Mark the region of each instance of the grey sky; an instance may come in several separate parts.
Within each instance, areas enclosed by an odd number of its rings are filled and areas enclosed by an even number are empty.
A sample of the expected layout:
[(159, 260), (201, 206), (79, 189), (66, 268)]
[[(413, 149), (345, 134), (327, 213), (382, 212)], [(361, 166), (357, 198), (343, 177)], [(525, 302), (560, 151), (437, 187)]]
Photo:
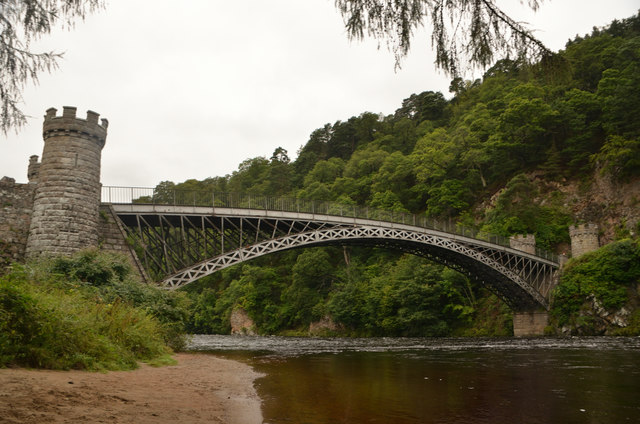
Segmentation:
[[(288, 150), (292, 159), (314, 129), (365, 112), (392, 114), (406, 96), (427, 90), (442, 91), (447, 97), (450, 78), (435, 70), (427, 32), (418, 33), (401, 70), (394, 72), (394, 57), (384, 47), (378, 50), (377, 41), (349, 42), (333, 0), (185, 0), (180, 2), (161, 0), (109, 0), (106, 9), (77, 24), (72, 31), (57, 31), (40, 41), (37, 48), (66, 52), (58, 71), (41, 75), (39, 85), (25, 88), (23, 110), (34, 118), (18, 133), (0, 137), (0, 177), (6, 175), (25, 183), (28, 156), (42, 153), (41, 120), (48, 107), (77, 106), (81, 118), (89, 108), (110, 121), (107, 142), (103, 151), (102, 180), (104, 185), (153, 186), (164, 180), (180, 182), (190, 178), (200, 179), (232, 173), (243, 159), (258, 156), (270, 156), (278, 145)], [(591, 28), (633, 15), (639, 9), (638, 0), (547, 0), (536, 14), (515, 0), (503, 1), (514, 18), (528, 22), (542, 40), (554, 50), (561, 49), (569, 38), (591, 32)]]

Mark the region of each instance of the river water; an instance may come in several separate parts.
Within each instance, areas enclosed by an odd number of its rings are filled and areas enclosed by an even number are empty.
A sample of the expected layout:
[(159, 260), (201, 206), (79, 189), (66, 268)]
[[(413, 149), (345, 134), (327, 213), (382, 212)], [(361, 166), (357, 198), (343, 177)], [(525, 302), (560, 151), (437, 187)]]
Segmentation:
[(500, 424), (527, 423), (640, 423), (640, 338), (440, 339), (403, 339), (391, 338), (357, 339), (336, 339), (195, 335), (189, 348), (245, 362), (264, 375), (254, 383), (261, 398), (265, 424), (390, 423), (437, 423), (441, 424), (484, 423)]

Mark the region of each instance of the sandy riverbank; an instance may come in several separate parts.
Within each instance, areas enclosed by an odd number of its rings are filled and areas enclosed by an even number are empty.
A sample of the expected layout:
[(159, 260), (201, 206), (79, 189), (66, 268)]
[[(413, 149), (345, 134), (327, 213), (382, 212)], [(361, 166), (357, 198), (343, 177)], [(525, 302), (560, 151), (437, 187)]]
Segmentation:
[(0, 369), (0, 423), (204, 423), (255, 424), (262, 423), (260, 401), (253, 387), (253, 381), (258, 375), (246, 364), (202, 354), (182, 353), (175, 355), (178, 365), (156, 368), (142, 365), (140, 369), (132, 371), (101, 373), (14, 369)]

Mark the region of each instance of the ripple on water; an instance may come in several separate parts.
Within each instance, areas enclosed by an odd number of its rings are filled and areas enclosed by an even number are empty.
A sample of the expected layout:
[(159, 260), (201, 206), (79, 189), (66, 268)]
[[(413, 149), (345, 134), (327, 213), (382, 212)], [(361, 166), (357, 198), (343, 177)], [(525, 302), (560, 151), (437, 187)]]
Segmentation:
[(619, 350), (633, 350), (640, 349), (640, 338), (611, 337), (567, 338), (481, 338), (360, 338), (304, 338), (269, 336), (191, 335), (187, 349), (198, 351), (246, 351), (289, 356), (323, 353), (358, 352), (462, 351), (486, 350), (497, 351), (503, 350), (562, 349)]

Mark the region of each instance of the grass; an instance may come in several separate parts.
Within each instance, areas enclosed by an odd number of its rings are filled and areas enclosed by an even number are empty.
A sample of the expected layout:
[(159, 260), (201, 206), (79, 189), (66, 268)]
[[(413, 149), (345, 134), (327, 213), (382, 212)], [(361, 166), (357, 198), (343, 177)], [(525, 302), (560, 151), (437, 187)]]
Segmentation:
[[(116, 370), (135, 369), (140, 361), (159, 366), (174, 363), (170, 356), (172, 352), (167, 343), (177, 336), (177, 322), (163, 322), (154, 309), (144, 300), (151, 297), (158, 310), (169, 310), (164, 294), (155, 293), (155, 288), (136, 289), (133, 285), (141, 283), (126, 278), (129, 272), (122, 272), (123, 263), (111, 257), (107, 262), (101, 254), (93, 252), (94, 260), (85, 256), (80, 262), (95, 270), (102, 267), (113, 268), (121, 272), (95, 272), (107, 279), (91, 283), (65, 273), (54, 272), (56, 261), (43, 262), (26, 265), (13, 265), (10, 272), (0, 277), (0, 367), (13, 366), (54, 369)], [(135, 301), (122, 294), (124, 286), (133, 286), (127, 293), (134, 292), (138, 297)]]

